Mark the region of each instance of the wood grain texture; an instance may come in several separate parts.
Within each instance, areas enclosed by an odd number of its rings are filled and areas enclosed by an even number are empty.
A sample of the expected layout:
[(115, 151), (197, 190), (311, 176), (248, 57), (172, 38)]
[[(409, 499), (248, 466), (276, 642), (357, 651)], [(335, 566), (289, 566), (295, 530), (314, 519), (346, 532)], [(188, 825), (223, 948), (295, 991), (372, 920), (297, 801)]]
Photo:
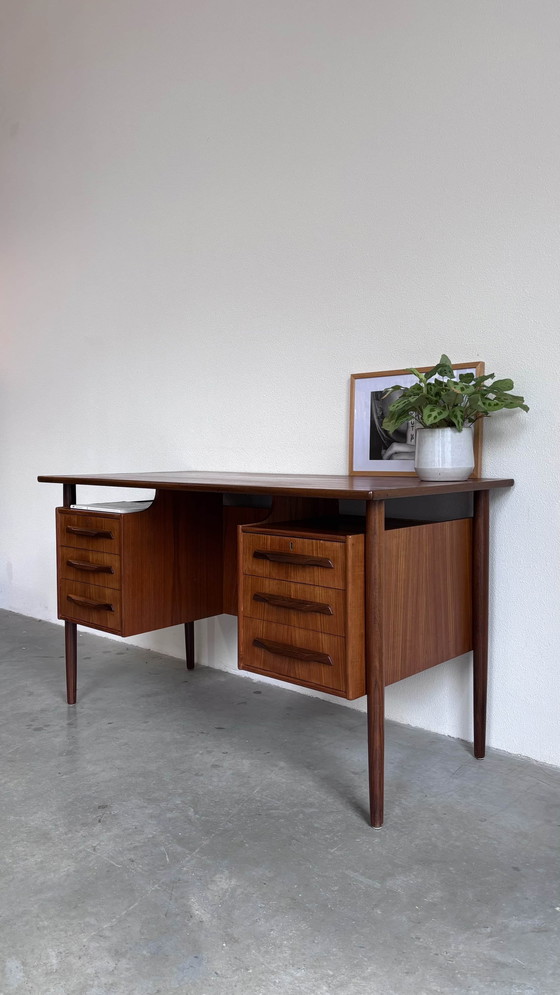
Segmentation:
[[(245, 618), (241, 634), (239, 669), (248, 670), (294, 683), (344, 696), (345, 684), (345, 638), (298, 628)], [(310, 651), (311, 655), (319, 654), (330, 658), (332, 665), (299, 659), (267, 651), (254, 643), (262, 642), (290, 646), (295, 650)]]
[(272, 523), (267, 519), (264, 523), (256, 525), (254, 529), (250, 529), (246, 531), (263, 532), (270, 535), (286, 535), (317, 540), (338, 541), (345, 542), (348, 536), (364, 534), (365, 530), (365, 517), (358, 515), (329, 515), (311, 518), (273, 521)]
[[(312, 673), (297, 671), (293, 667), (282, 672), (282, 678), (302, 685), (325, 690), (353, 699), (365, 695), (363, 579), (363, 535), (359, 533), (342, 534), (339, 528), (329, 540), (324, 518), (315, 522), (275, 523), (240, 528), (239, 585), (239, 655), (242, 668), (271, 675), (271, 663), (264, 660), (246, 636), (248, 626), (258, 619), (265, 625), (259, 638), (273, 640), (275, 631), (281, 626), (299, 646), (301, 632), (341, 636), (337, 644), (336, 666), (342, 666), (342, 677), (335, 682)], [(320, 558), (334, 565), (332, 569), (303, 566), (257, 558), (256, 569), (275, 574), (295, 571), (296, 581), (255, 574), (253, 552), (272, 547), (277, 550), (297, 555), (320, 554)], [(328, 606), (332, 614), (306, 611), (309, 605)], [(299, 610), (290, 602), (299, 600), (306, 610)], [(332, 586), (332, 575), (339, 586)], [(266, 600), (269, 595), (277, 601)], [(258, 600), (259, 593), (265, 600)]]
[(488, 623), (489, 599), (489, 491), (481, 491), (475, 497), (473, 527), (473, 701), (474, 723), (474, 756), (480, 759), (485, 756), (488, 665)]
[(346, 547), (345, 605), (346, 609), (346, 696), (352, 700), (366, 694), (365, 644), (365, 625), (364, 606), (365, 600), (364, 577), (364, 534), (348, 536)]
[[(256, 577), (247, 574), (243, 579), (242, 591), (243, 597), (243, 615), (257, 619), (289, 625), (337, 635), (344, 635), (346, 624), (346, 601), (345, 592), (340, 589), (331, 589), (305, 584), (298, 584), (275, 579)], [(330, 614), (303, 610), (268, 601), (259, 600), (259, 595), (265, 598), (283, 598), (288, 601), (293, 600), (302, 604), (323, 605), (330, 609)]]
[(57, 508), (56, 513), (57, 545), (121, 555), (121, 520), (124, 516), (102, 513), (92, 513), (63, 508)]
[(291, 552), (279, 552), (273, 551), (255, 550), (253, 553), (253, 559), (262, 559), (277, 564), (282, 564), (300, 567), (316, 567), (328, 569), (334, 569), (334, 564), (330, 558)]
[(122, 516), (123, 542), (122, 572), (123, 612), (122, 635), (129, 635), (192, 621), (221, 613), (223, 604), (222, 545), (222, 504), (220, 496), (166, 492), (158, 493), (153, 504), (145, 511)]
[(237, 588), (238, 526), (243, 525), (275, 522), (279, 520), (289, 520), (298, 519), (306, 515), (334, 515), (338, 510), (338, 501), (293, 497), (277, 496), (272, 498), (272, 503), (270, 508), (223, 506), (224, 532), (224, 569), (223, 612), (233, 615), (237, 614), (238, 606)]
[(81, 549), (65, 546), (59, 546), (57, 551), (58, 569), (58, 576), (65, 579), (96, 584), (108, 588), (121, 589), (121, 556), (100, 551), (87, 549)]
[[(165, 492), (157, 495), (152, 505), (146, 510), (125, 515), (103, 514), (58, 509), (57, 518), (58, 537), (66, 544), (58, 547), (59, 583), (59, 617), (126, 636), (188, 622), (221, 613), (223, 603), (222, 548), (222, 501), (219, 495)], [(95, 593), (112, 587), (116, 609), (111, 613), (68, 602), (69, 583), (76, 585), (74, 592), (95, 602)], [(68, 560), (111, 565), (115, 574), (81, 576), (80, 568), (68, 567)], [(108, 532), (112, 538), (87, 535), (88, 530)], [(68, 533), (68, 524), (76, 531)]]
[[(295, 644), (278, 642), (268, 638), (255, 638), (252, 643), (253, 647), (261, 649), (274, 656), (285, 656), (298, 661), (301, 661), (307, 664), (312, 663), (318, 663), (323, 666), (333, 666), (334, 662), (330, 654), (315, 649), (303, 648), (296, 642)], [(297, 635), (292, 631), (291, 633), (292, 637), (297, 639)]]
[(253, 602), (262, 603), (270, 607), (285, 609), (294, 613), (297, 618), (307, 615), (333, 616), (333, 609), (331, 604), (302, 598), (298, 598), (275, 593), (266, 593), (259, 591), (253, 595)]
[(300, 520), (306, 518), (314, 519), (338, 515), (338, 500), (326, 496), (316, 495), (305, 497), (300, 494), (288, 496), (281, 489), (280, 492), (272, 492), (272, 505), (268, 515), (265, 520), (267, 525), (278, 522)]
[[(415, 477), (391, 477), (383, 475), (372, 475), (368, 477), (344, 475), (297, 475), (187, 472), (59, 476), (43, 475), (38, 477), (39, 482), (83, 485), (152, 488), (159, 490), (230, 493), (269, 494), (277, 497), (286, 496), (335, 499), (382, 500), (393, 497), (410, 497), (474, 491), (513, 486), (513, 479), (471, 478), (467, 481), (447, 482), (421, 481)], [(277, 517), (283, 517), (282, 506), (278, 505)], [(307, 516), (308, 512), (304, 510), (297, 517)]]
[[(244, 534), (243, 549), (243, 573), (324, 587), (343, 588), (345, 584), (345, 561), (346, 551), (344, 542), (304, 539), (295, 536), (248, 532)], [(262, 558), (263, 554), (277, 554), (308, 558), (322, 561), (322, 565), (308, 565), (303, 561), (280, 562), (276, 559)]]
[(387, 685), (467, 652), (472, 648), (471, 547), (472, 523), (470, 518), (388, 531), (383, 538), (385, 552), (382, 582), (384, 601), (384, 680)]
[(77, 692), (77, 624), (67, 620), (65, 623), (65, 654), (66, 684), (67, 704), (72, 705), (76, 704)]
[(255, 522), (259, 522), (268, 517), (270, 512), (270, 508), (223, 506), (223, 613), (237, 615), (238, 530), (239, 526)]
[(121, 596), (120, 591), (95, 585), (62, 579), (59, 584), (59, 617), (69, 621), (97, 628), (117, 634), (121, 634)]

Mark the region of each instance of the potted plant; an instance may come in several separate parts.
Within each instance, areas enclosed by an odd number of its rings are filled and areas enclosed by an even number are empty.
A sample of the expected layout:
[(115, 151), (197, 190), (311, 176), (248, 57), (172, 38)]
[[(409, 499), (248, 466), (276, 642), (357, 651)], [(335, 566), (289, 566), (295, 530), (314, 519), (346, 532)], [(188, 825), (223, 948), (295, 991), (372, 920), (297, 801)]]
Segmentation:
[(510, 393), (514, 386), (512, 379), (495, 379), (495, 373), (478, 376), (471, 372), (457, 375), (448, 357), (442, 354), (438, 365), (424, 374), (413, 368), (408, 370), (417, 378), (417, 383), (407, 387), (393, 385), (384, 392), (384, 397), (398, 391), (383, 422), (383, 427), (391, 433), (407, 422), (414, 422), (416, 426), (415, 468), (419, 478), (427, 480), (463, 480), (469, 477), (474, 467), (473, 438), (473, 425), (478, 420), (503, 409), (516, 409), (529, 410), (523, 397)]

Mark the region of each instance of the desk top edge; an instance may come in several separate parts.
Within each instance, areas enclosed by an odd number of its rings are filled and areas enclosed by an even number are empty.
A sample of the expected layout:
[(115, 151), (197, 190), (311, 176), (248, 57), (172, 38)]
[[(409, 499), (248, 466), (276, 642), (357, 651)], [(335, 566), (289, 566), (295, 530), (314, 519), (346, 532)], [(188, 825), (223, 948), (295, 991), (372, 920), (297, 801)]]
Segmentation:
[(42, 475), (37, 478), (39, 482), (64, 484), (147, 488), (159, 490), (179, 490), (205, 492), (276, 494), (288, 496), (347, 499), (354, 500), (382, 500), (390, 498), (422, 496), (493, 489), (513, 486), (513, 479), (483, 478), (471, 478), (465, 481), (432, 482), (420, 480), (416, 477), (392, 477), (384, 475), (364, 477), (336, 475), (260, 474), (226, 472), (222, 473), (201, 471), (81, 475)]

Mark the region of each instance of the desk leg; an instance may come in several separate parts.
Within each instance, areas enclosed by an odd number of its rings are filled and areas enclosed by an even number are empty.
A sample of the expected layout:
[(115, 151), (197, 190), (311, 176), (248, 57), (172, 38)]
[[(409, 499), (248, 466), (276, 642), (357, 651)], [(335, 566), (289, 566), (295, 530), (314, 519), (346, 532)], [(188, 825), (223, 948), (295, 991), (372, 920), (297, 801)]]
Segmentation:
[(474, 756), (481, 759), (485, 755), (487, 694), (488, 644), (489, 560), (489, 490), (474, 493), (473, 532), (473, 701), (474, 723)]
[(186, 656), (186, 666), (188, 670), (193, 670), (195, 666), (195, 654), (194, 631), (194, 622), (193, 621), (185, 623), (185, 634)]
[[(71, 705), (76, 704), (77, 684), (77, 624), (65, 621), (65, 651), (67, 703)], [(71, 484), (63, 484), (63, 506), (68, 507), (76, 503), (76, 486)]]
[(369, 786), (370, 804), (370, 822), (373, 827), (380, 828), (383, 823), (384, 791), (384, 691), (383, 650), (383, 607), (382, 603), (383, 587), (382, 579), (385, 505), (383, 501), (367, 501), (366, 506), (365, 562), (365, 649), (367, 696)]
[(65, 621), (65, 645), (67, 704), (72, 705), (76, 704), (77, 688), (77, 623)]

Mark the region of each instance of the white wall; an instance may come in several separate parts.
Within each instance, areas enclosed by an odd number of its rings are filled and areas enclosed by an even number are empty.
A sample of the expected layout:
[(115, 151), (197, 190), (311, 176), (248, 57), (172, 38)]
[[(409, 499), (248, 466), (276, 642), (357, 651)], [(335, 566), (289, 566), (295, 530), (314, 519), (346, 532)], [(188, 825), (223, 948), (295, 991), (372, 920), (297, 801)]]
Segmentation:
[[(56, 619), (53, 514), (61, 489), (35, 483), (36, 474), (179, 469), (338, 473), (346, 470), (349, 373), (433, 363), (444, 350), (456, 361), (485, 359), (488, 370), (513, 377), (532, 412), (503, 414), (486, 425), (484, 469), (488, 475), (516, 477), (516, 487), (493, 498), (490, 743), (507, 750), (559, 764), (559, 445), (559, 190), (560, 7), (557, 0), (81, 0), (0, 0), (0, 27), (4, 101), (0, 115), (2, 334), (0, 361), (0, 581), (2, 606), (34, 617)], [(470, 737), (469, 663), (465, 658), (408, 681), (388, 692), (389, 716), (452, 735)], [(233, 667), (235, 621), (224, 618), (198, 626), (203, 660)], [(142, 644), (182, 653), (178, 630), (142, 637)]]

